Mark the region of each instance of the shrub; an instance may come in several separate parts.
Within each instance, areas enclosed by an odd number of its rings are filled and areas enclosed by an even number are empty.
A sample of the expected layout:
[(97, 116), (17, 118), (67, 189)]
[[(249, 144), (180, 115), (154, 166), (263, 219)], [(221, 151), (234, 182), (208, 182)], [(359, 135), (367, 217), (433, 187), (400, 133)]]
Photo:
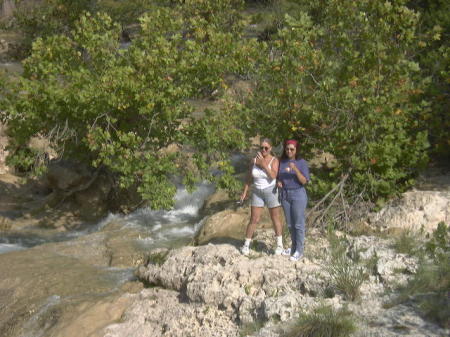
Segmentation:
[(378, 264), (379, 258), (376, 252), (374, 252), (371, 257), (364, 261), (364, 266), (365, 264), (366, 269), (370, 275), (377, 275), (378, 271)]
[(157, 252), (149, 254), (147, 258), (147, 264), (151, 264), (160, 266), (161, 265), (166, 261), (169, 251), (160, 251), (162, 252)]
[(77, 21), (82, 13), (91, 9), (92, 0), (80, 0), (76, 1), (68, 0), (45, 0), (41, 1), (22, 5), (20, 3), (14, 14), (15, 20), (15, 28), (20, 30), (24, 36), (22, 43), (21, 50), (22, 56), (28, 56), (31, 50), (32, 43), (39, 37), (48, 37), (55, 34), (67, 33), (74, 28)]
[(346, 246), (344, 242), (333, 234), (329, 234), (330, 247), (331, 249), (330, 256), (326, 268), (330, 276), (332, 285), (337, 290), (343, 293), (344, 297), (349, 300), (353, 301), (360, 297), (360, 288), (363, 282), (366, 280), (367, 276), (362, 266), (360, 266), (347, 256), (346, 251)]
[(301, 314), (298, 320), (283, 337), (343, 337), (350, 336), (356, 329), (351, 313), (345, 309), (336, 310), (329, 306), (320, 306), (312, 312), (308, 314)]
[(258, 319), (253, 322), (249, 323), (242, 324), (239, 335), (240, 337), (244, 337), (250, 335), (252, 335), (259, 331), (264, 325), (265, 323), (263, 320), (259, 319)]
[(415, 233), (410, 230), (404, 230), (396, 237), (392, 246), (398, 253), (413, 255), (418, 251), (420, 244), (418, 236), (420, 234), (416, 233)]
[(450, 291), (450, 242), (449, 227), (442, 222), (424, 245), (423, 256), (421, 256), (420, 263), (416, 273), (406, 286), (399, 288), (399, 295), (387, 306), (392, 306), (401, 303), (410, 302), (427, 318), (438, 323), (445, 328), (450, 328), (450, 299), (448, 295)]
[[(206, 1), (194, 0), (174, 8), (161, 7), (140, 18), (140, 32), (126, 50), (119, 46), (121, 27), (105, 14), (82, 14), (71, 33), (51, 36), (34, 42), (31, 56), (24, 62), (24, 73), (7, 95), (4, 119), (8, 120), (8, 131), (10, 138), (10, 160), (15, 163), (14, 156), (34, 155), (28, 152), (15, 150), (26, 148), (30, 138), (37, 135), (47, 138), (60, 158), (75, 160), (109, 172), (119, 189), (127, 190), (135, 186), (143, 199), (148, 200), (152, 209), (168, 209), (173, 206), (176, 187), (175, 175), (184, 179), (183, 184), (192, 189), (200, 178), (218, 182), (219, 187), (236, 187), (233, 168), (229, 160), (229, 151), (242, 149), (245, 142), (242, 131), (235, 127), (236, 120), (230, 111), (209, 111), (200, 119), (193, 118), (189, 101), (224, 87), (225, 76), (239, 74), (252, 68), (251, 62), (252, 46), (240, 39), (238, 22), (228, 22), (228, 32), (221, 31), (225, 22), (219, 20), (218, 16), (231, 17), (224, 12), (207, 14), (209, 10), (230, 10), (237, 0), (220, 0), (221, 5), (210, 9)], [(167, 151), (167, 147), (174, 144), (187, 147), (189, 151)], [(198, 21), (185, 16), (185, 11), (197, 13)], [(206, 25), (201, 15), (205, 15), (214, 22)], [(218, 168), (222, 174), (214, 174), (213, 168)], [(27, 162), (36, 163), (31, 157)]]
[(430, 109), (425, 110), (419, 117), (421, 127), (427, 129), (430, 143), (430, 151), (432, 156), (437, 159), (441, 159), (443, 163), (448, 165), (448, 160), (450, 157), (450, 149), (448, 142), (448, 131), (450, 128), (450, 121), (448, 117), (448, 107), (450, 103), (449, 88), (449, 84), (448, 80), (450, 73), (450, 46), (448, 42), (448, 38), (450, 33), (450, 2), (445, 0), (422, 1), (418, 0), (410, 0), (407, 5), (420, 13), (420, 22), (418, 29), (421, 39), (419, 43), (415, 57), (419, 63), (423, 77), (430, 79), (423, 93), (423, 97), (431, 103)]
[(307, 159), (312, 158), (316, 149), (331, 153), (337, 160), (336, 166), (314, 172), (309, 190), (311, 197), (322, 196), (333, 188), (338, 180), (349, 173), (345, 187), (346, 195), (361, 195), (366, 199), (384, 198), (401, 191), (413, 184), (413, 179), (426, 162), (427, 135), (416, 119), (429, 105), (421, 99), (420, 93), (425, 84), (419, 73), (419, 65), (410, 58), (419, 42), (415, 33), (418, 21), (418, 14), (404, 6), (405, 1), (339, 0), (305, 2), (304, 10), (294, 10), (285, 15), (281, 29), (267, 44), (267, 56), (261, 66), (254, 95), (247, 102), (253, 113), (247, 122), (249, 132), (272, 136), (275, 142), (292, 137), (300, 139), (302, 144), (302, 155)]

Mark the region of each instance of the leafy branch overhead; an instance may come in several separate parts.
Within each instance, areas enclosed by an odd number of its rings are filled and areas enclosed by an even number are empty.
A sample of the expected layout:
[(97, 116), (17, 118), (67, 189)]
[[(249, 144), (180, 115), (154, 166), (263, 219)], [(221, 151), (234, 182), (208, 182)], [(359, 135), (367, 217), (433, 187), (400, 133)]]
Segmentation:
[(430, 106), (419, 96), (427, 82), (420, 77), (419, 66), (413, 59), (416, 47), (419, 40), (415, 32), (418, 22), (418, 14), (406, 7), (402, 1), (389, 2), (369, 1), (335, 1), (305, 4), (303, 11), (286, 14), (281, 28), (268, 43), (266, 61), (260, 69), (252, 106), (255, 111), (254, 122), (264, 118), (264, 123), (255, 123), (254, 127), (262, 134), (272, 133), (280, 139), (284, 137), (295, 137), (301, 139), (303, 155), (311, 158), (317, 149), (333, 154), (337, 161), (336, 165), (325, 172), (317, 172), (309, 189), (317, 196), (323, 195), (333, 187), (343, 175), (352, 172), (347, 185), (352, 188), (352, 193), (363, 191), (367, 198), (385, 197), (410, 185), (419, 168), (426, 162), (427, 134), (416, 119)]
[[(172, 144), (199, 144), (200, 133), (188, 131), (196, 121), (191, 116), (191, 109), (186, 101), (209, 93), (222, 85), (224, 77), (250, 67), (245, 46), (236, 32), (226, 32), (213, 25), (205, 26), (200, 19), (198, 23), (185, 16), (181, 7), (178, 11), (161, 7), (144, 15), (140, 20), (140, 32), (129, 48), (121, 48), (119, 41), (121, 30), (106, 14), (83, 14), (75, 28), (69, 35), (56, 35), (43, 39), (38, 39), (33, 45), (32, 55), (24, 62), (24, 73), (10, 97), (8, 122), (9, 132), (14, 140), (11, 161), (23, 152), (30, 137), (37, 135), (50, 136), (55, 127), (67, 126), (72, 136), (65, 140), (60, 155), (84, 161), (97, 167), (102, 166), (117, 174), (121, 188), (127, 188), (138, 183), (141, 195), (150, 201), (153, 208), (170, 208), (173, 203), (172, 199), (176, 189), (170, 178), (172, 174), (183, 175), (187, 174), (183, 162), (187, 160), (185, 153), (165, 151), (166, 147)], [(220, 130), (205, 123), (201, 132), (210, 133), (210, 137)], [(221, 147), (214, 146), (215, 150), (227, 149), (227, 142), (237, 143), (230, 136)], [(52, 139), (55, 145), (60, 143), (60, 139)], [(204, 118), (216, 118), (213, 113)]]
[[(0, 75), (0, 84), (7, 88), (0, 96), (0, 118), (7, 123), (11, 138), (9, 163), (25, 170), (45, 163), (45, 158), (36, 160), (36, 153), (28, 148), (28, 140), (34, 136), (47, 137), (60, 158), (74, 159), (111, 172), (121, 188), (136, 187), (153, 208), (171, 208), (175, 191), (173, 176), (181, 176), (185, 184), (192, 188), (198, 179), (204, 178), (216, 181), (219, 187), (236, 190), (239, 186), (230, 163), (230, 153), (244, 149), (249, 138), (258, 135), (272, 138), (277, 143), (288, 137), (299, 138), (303, 154), (308, 161), (321, 151), (333, 155), (333, 165), (313, 170), (312, 181), (308, 188), (312, 200), (320, 200), (325, 211), (334, 211), (340, 203), (344, 209), (335, 211), (349, 220), (352, 202), (382, 200), (411, 186), (420, 169), (427, 163), (429, 153), (444, 152), (448, 125), (446, 118), (448, 63), (445, 58), (448, 51), (443, 40), (448, 32), (447, 16), (443, 15), (448, 5), (438, 1), (435, 5), (405, 1), (335, 0), (314, 2), (282, 1), (263, 2), (265, 7), (275, 9), (267, 18), (273, 21), (266, 26), (247, 7), (252, 3), (239, 0), (208, 1), (204, 0), (130, 1), (128, 9), (121, 10), (125, 2), (106, 1), (80, 2), (78, 6), (67, 0), (54, 0), (47, 10), (49, 23), (40, 22), (49, 29), (33, 42), (31, 54), (24, 62), (24, 74), (15, 80)], [(207, 109), (198, 115), (191, 104), (194, 99), (217, 97), (228, 89), (231, 79), (246, 80), (248, 85), (246, 94), (232, 100), (223, 100), (221, 110)], [(119, 43), (125, 30), (100, 9), (105, 9), (123, 23), (141, 14), (131, 42), (125, 46)], [(34, 15), (17, 21), (33, 31)], [(60, 12), (67, 16), (66, 23), (53, 17)]]

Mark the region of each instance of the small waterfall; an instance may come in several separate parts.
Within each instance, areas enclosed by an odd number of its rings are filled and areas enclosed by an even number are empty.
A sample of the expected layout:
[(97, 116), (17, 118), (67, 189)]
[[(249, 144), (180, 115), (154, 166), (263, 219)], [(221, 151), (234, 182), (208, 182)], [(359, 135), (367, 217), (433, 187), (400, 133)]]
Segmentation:
[(0, 254), (9, 252), (14, 251), (25, 249), (25, 247), (19, 244), (1, 243), (0, 244)]
[(175, 197), (175, 205), (174, 209), (169, 211), (157, 210), (152, 210), (148, 208), (140, 209), (133, 213), (123, 218), (124, 227), (138, 227), (148, 234), (140, 239), (140, 243), (150, 248), (153, 247), (169, 246), (184, 239), (189, 239), (194, 235), (198, 228), (201, 221), (199, 217), (199, 212), (205, 200), (215, 189), (213, 184), (203, 183), (198, 185), (196, 190), (190, 194), (185, 188), (180, 186)]
[(198, 229), (201, 223), (199, 212), (205, 200), (210, 194), (214, 192), (215, 187), (211, 184), (205, 182), (198, 185), (196, 190), (192, 193), (188, 193), (185, 187), (180, 185), (175, 196), (175, 205), (173, 209), (168, 211), (160, 210), (152, 210), (148, 208), (142, 208), (128, 215), (110, 214), (97, 224), (88, 228), (83, 230), (66, 232), (54, 234), (46, 234), (44, 229), (41, 234), (38, 230), (33, 232), (15, 233), (0, 237), (0, 254), (32, 247), (50, 242), (58, 242), (71, 240), (97, 231), (101, 231), (103, 227), (112, 222), (120, 223), (123, 229), (135, 228), (142, 233), (138, 243), (147, 249), (158, 247), (170, 247), (174, 244), (178, 244), (188, 242)]
[(17, 234), (18, 233), (10, 235), (4, 237), (0, 237), (0, 254), (5, 253), (12, 251), (20, 250), (24, 249), (48, 242), (48, 241), (38, 236), (34, 236), (23, 234), (25, 235)]

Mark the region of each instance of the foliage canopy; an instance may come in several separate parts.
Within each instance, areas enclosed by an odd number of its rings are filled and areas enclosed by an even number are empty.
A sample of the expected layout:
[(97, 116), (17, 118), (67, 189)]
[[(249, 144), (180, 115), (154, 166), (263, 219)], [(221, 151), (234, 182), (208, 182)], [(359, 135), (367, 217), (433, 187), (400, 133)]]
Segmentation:
[[(410, 186), (414, 177), (427, 160), (428, 138), (438, 152), (445, 148), (447, 124), (445, 110), (448, 64), (444, 59), (449, 49), (440, 37), (448, 31), (448, 20), (441, 10), (447, 8), (441, 2), (338, 0), (310, 2), (262, 1), (272, 9), (281, 4), (274, 18), (274, 24), (255, 40), (242, 33), (253, 20), (243, 21), (244, 2), (240, 0), (166, 0), (154, 1), (136, 0), (125, 2), (110, 0), (86, 1), (46, 0), (47, 6), (16, 19), (34, 42), (30, 57), (24, 61), (24, 75), (12, 81), (0, 76), (1, 83), (6, 88), (0, 97), (0, 111), (12, 137), (10, 163), (25, 168), (38, 164), (27, 144), (30, 138), (37, 135), (48, 137), (60, 158), (72, 158), (112, 172), (121, 188), (137, 187), (143, 198), (150, 200), (152, 208), (171, 208), (175, 191), (174, 175), (182, 176), (185, 184), (192, 187), (198, 178), (207, 178), (230, 190), (239, 188), (229, 158), (230, 152), (243, 150), (249, 138), (256, 135), (269, 136), (277, 142), (289, 137), (299, 138), (305, 159), (311, 159), (318, 150), (330, 153), (336, 158), (336, 166), (313, 171), (313, 183), (308, 187), (313, 199), (322, 196), (347, 175), (345, 193), (369, 199), (385, 198)], [(245, 79), (251, 83), (250, 95), (241, 100), (227, 101), (221, 110), (206, 110), (201, 117), (193, 115), (190, 101), (226, 91), (230, 78)], [(114, 20), (123, 24), (130, 23), (142, 13), (136, 33), (129, 45), (120, 44), (124, 28)]]
[(418, 117), (430, 105), (420, 97), (425, 82), (420, 78), (419, 66), (412, 58), (418, 39), (415, 33), (418, 15), (404, 6), (403, 1), (388, 2), (332, 0), (312, 4), (303, 10), (285, 16), (282, 29), (267, 43), (267, 58), (259, 70), (256, 90), (249, 104), (255, 114), (249, 118), (253, 129), (262, 134), (273, 134), (278, 141), (285, 137), (294, 137), (300, 139), (304, 156), (310, 159), (316, 149), (331, 153), (337, 158), (337, 165), (321, 175), (316, 174), (310, 188), (317, 196), (322, 195), (331, 188), (342, 175), (351, 172), (349, 184), (352, 188), (352, 193), (363, 193), (366, 197), (373, 198), (388, 196), (412, 184), (412, 178), (426, 161), (427, 134), (418, 123)]
[[(37, 39), (33, 45), (32, 54), (24, 63), (24, 75), (14, 84), (14, 88), (9, 94), (8, 127), (12, 140), (10, 163), (17, 164), (30, 154), (26, 144), (31, 136), (40, 135), (47, 137), (61, 156), (77, 159), (99, 168), (106, 168), (115, 174), (121, 188), (128, 188), (137, 184), (142, 197), (150, 201), (153, 208), (171, 208), (176, 190), (172, 175), (184, 175), (186, 184), (191, 187), (195, 181), (195, 174), (212, 179), (211, 169), (214, 161), (219, 161), (224, 173), (216, 177), (223, 186), (234, 181), (228, 177), (234, 172), (225, 157), (225, 151), (242, 148), (243, 134), (231, 128), (224, 128), (227, 122), (225, 114), (220, 120), (220, 126), (215, 112), (208, 113), (203, 121), (197, 122), (191, 114), (192, 109), (185, 101), (208, 94), (222, 85), (225, 74), (240, 72), (249, 67), (250, 48), (239, 39), (239, 35), (227, 26), (230, 32), (225, 31), (220, 23), (205, 25), (202, 20), (193, 20), (185, 15), (186, 8), (181, 7), (177, 10), (160, 7), (139, 19), (141, 32), (127, 49), (119, 45), (120, 27), (106, 14), (83, 14), (73, 31), (66, 35), (54, 35), (44, 39)], [(200, 147), (203, 151), (195, 156), (197, 169), (186, 170), (189, 153), (167, 150), (168, 145)], [(216, 140), (211, 143), (211, 139), (220, 139), (220, 146)]]

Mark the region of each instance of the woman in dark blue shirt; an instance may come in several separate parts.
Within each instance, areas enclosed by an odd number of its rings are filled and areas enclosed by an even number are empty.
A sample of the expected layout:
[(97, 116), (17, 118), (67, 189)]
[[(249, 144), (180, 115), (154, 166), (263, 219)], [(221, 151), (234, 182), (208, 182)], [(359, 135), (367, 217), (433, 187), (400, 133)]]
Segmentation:
[(307, 203), (307, 194), (304, 186), (310, 180), (308, 164), (305, 160), (300, 158), (298, 141), (294, 140), (285, 140), (283, 152), (280, 162), (278, 177), (278, 186), (281, 190), (281, 201), (285, 216), (287, 225), (291, 235), (292, 244), (291, 248), (285, 251), (283, 255), (290, 255), (291, 261), (297, 261), (303, 257), (305, 233), (305, 211)]

